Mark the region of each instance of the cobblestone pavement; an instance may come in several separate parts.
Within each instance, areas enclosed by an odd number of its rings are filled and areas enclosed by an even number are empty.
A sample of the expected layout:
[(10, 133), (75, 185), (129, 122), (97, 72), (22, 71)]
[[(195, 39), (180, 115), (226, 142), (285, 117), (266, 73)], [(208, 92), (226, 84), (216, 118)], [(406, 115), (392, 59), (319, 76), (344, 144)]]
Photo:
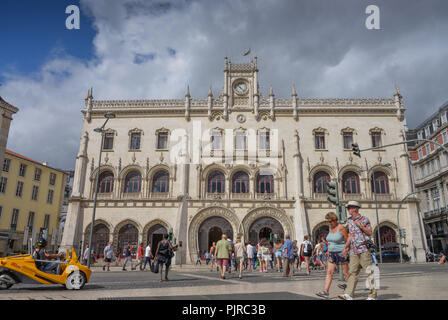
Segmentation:
[[(70, 291), (59, 285), (15, 285), (11, 289), (0, 291), (0, 300), (33, 299), (53, 300), (106, 299), (176, 299), (209, 300), (243, 299), (256, 300), (260, 299), (299, 300), (320, 299), (314, 294), (323, 289), (325, 272), (321, 270), (313, 271), (309, 277), (304, 271), (296, 271), (292, 279), (282, 277), (281, 273), (271, 271), (267, 273), (253, 272), (244, 274), (241, 281), (233, 270), (224, 281), (215, 270), (211, 272), (209, 266), (199, 266), (186, 265), (182, 266), (173, 266), (169, 275), (169, 281), (159, 282), (160, 276), (149, 271), (122, 271), (120, 267), (112, 267), (110, 272), (104, 271), (100, 268), (94, 266), (91, 281), (80, 291)], [(381, 288), (378, 292), (378, 299), (383, 300), (408, 299), (426, 300), (431, 299), (448, 299), (446, 292), (446, 285), (448, 281), (448, 266), (429, 263), (427, 264), (385, 264), (380, 267), (381, 275), (380, 282)], [(365, 288), (365, 278), (361, 270), (361, 275), (355, 295), (355, 299), (366, 299), (368, 292)], [(343, 291), (337, 287), (339, 280), (336, 274), (330, 293), (330, 299), (338, 300), (337, 295)]]

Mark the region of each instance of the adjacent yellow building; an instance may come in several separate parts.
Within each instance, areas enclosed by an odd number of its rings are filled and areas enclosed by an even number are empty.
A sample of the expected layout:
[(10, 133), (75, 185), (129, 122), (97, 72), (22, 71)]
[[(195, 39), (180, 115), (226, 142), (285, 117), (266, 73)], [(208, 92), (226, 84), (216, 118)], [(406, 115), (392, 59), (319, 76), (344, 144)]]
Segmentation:
[(48, 244), (47, 249), (55, 251), (57, 243), (57, 233), (64, 192), (66, 176), (65, 172), (48, 166), (6, 149), (6, 151), (0, 174), (0, 256), (7, 254), (23, 252), (29, 249), (32, 241), (33, 245), (40, 234), (46, 236)]

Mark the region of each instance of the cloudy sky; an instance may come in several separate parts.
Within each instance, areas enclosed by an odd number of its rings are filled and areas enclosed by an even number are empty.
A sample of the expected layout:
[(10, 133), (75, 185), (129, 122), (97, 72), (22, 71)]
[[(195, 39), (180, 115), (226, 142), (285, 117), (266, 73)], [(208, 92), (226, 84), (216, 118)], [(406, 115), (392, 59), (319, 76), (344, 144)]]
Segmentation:
[[(357, 98), (392, 97), (394, 84), (399, 85), (406, 109), (408, 127), (415, 127), (448, 100), (448, 0), (368, 0), (218, 0), (184, 0), (162, 1), (139, 0), (1, 0), (0, 38), (2, 42), (0, 53), (0, 96), (21, 109), (14, 117), (7, 148), (40, 161), (48, 161), (50, 165), (65, 169), (74, 168), (82, 127), (81, 111), (89, 87), (93, 87), (94, 99), (140, 99), (183, 98), (188, 83), (193, 99), (206, 97), (211, 84), (215, 95), (222, 89), (224, 56), (228, 55), (235, 63), (249, 60), (241, 54), (250, 48), (258, 55), (260, 89), (267, 96), (271, 83), (277, 97), (291, 97), (291, 86), (295, 83), (299, 97), (334, 98)], [(65, 8), (71, 4), (79, 5), (81, 13), (80, 30), (67, 30)], [(377, 5), (380, 9), (380, 30), (368, 30), (365, 26), (367, 5)]]

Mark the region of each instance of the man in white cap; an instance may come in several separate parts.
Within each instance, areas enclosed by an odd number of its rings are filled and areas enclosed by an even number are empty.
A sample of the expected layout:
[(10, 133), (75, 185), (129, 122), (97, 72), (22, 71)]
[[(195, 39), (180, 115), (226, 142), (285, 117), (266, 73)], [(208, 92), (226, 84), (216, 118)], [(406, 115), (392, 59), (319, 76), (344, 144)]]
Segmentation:
[[(348, 251), (350, 252), (349, 273), (349, 277), (347, 281), (347, 286), (344, 294), (339, 295), (339, 298), (346, 300), (353, 300), (355, 290), (358, 280), (361, 266), (364, 269), (370, 281), (374, 282), (373, 273), (370, 267), (371, 261), (371, 254), (366, 244), (366, 242), (373, 233), (372, 227), (368, 218), (360, 215), (359, 212), (360, 204), (356, 201), (349, 201), (347, 205), (347, 209), (351, 217), (348, 220), (348, 226), (349, 236), (341, 255), (346, 256)], [(377, 294), (375, 285), (372, 285), (367, 300), (376, 300)]]

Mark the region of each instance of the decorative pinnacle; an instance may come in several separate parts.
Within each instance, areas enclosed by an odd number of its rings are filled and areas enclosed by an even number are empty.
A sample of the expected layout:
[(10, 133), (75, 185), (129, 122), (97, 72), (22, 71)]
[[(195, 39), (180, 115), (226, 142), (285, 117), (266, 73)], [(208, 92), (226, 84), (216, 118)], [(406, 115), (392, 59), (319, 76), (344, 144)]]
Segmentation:
[(272, 85), (270, 85), (270, 96), (274, 96)]
[(184, 96), (189, 97), (190, 97), (190, 94), (189, 85), (187, 85), (186, 95)]
[(400, 95), (400, 91), (397, 85), (393, 86), (395, 87), (395, 94), (393, 95)]
[(93, 97), (93, 88), (90, 88), (88, 91), (87, 99), (92, 99)]
[(295, 83), (292, 88), (292, 96), (297, 96), (295, 85)]
[(208, 94), (209, 97), (212, 97), (213, 95), (212, 91), (212, 87), (210, 86)]

